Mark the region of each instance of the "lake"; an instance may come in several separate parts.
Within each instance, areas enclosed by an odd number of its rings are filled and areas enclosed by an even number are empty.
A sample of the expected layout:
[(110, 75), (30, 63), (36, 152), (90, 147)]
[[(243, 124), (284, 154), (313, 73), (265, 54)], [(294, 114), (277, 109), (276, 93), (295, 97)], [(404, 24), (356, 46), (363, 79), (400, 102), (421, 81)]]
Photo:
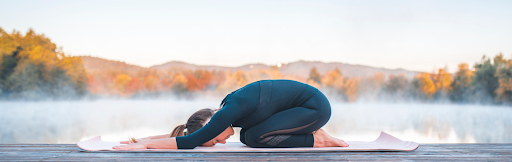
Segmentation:
[[(54, 101), (36, 102), (4, 101), (0, 102), (0, 143), (73, 143), (101, 135), (104, 140), (113, 141), (125, 140), (129, 136), (142, 137), (161, 134), (170, 133), (175, 126), (185, 123), (191, 113), (202, 108), (217, 108), (220, 100), (193, 101), (179, 100), (105, 100), (83, 101)], [(372, 141), (383, 131), (403, 140), (413, 141), (421, 143), (512, 143), (512, 107), (498, 106), (439, 104), (418, 104), (406, 103), (402, 104), (380, 103), (331, 103), (333, 111), (330, 121), (323, 127), (327, 132), (339, 138), (349, 141)], [(238, 129), (235, 129), (236, 134), (227, 141), (239, 141)]]

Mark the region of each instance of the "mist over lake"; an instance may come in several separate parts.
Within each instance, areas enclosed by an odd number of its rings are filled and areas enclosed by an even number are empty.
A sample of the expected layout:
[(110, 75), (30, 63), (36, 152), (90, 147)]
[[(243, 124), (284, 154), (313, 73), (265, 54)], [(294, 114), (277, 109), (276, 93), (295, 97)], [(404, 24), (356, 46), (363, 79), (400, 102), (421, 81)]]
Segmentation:
[[(217, 108), (221, 100), (161, 100), (109, 100), (79, 101), (48, 101), (34, 102), (6, 101), (0, 102), (0, 143), (73, 143), (101, 135), (104, 140), (113, 141), (125, 140), (129, 136), (142, 137), (161, 134), (170, 133), (175, 126), (185, 123), (188, 118), (193, 112), (202, 108)], [(423, 143), (512, 143), (512, 108), (497, 106), (446, 104), (417, 104), (409, 103), (405, 104), (377, 103), (345, 103), (331, 102), (332, 114), (330, 121), (323, 128), (334, 136), (347, 140), (369, 141), (373, 140), (379, 135), (380, 131), (384, 131), (401, 139)], [(239, 141), (238, 129), (235, 129), (236, 134), (227, 141)]]
[[(186, 55), (186, 51), (172, 54), (172, 58), (164, 58), (165, 54), (153, 57), (147, 57), (148, 51), (138, 54), (144, 58), (158, 58), (159, 63), (152, 66), (142, 66), (125, 62), (112, 57), (90, 55), (82, 56), (68, 54), (46, 35), (30, 28), (25, 34), (14, 29), (9, 33), (0, 26), (0, 143), (74, 143), (100, 135), (106, 140), (116, 141), (125, 140), (130, 136), (141, 137), (170, 133), (176, 125), (183, 124), (192, 113), (201, 108), (217, 108), (222, 98), (227, 94), (255, 81), (284, 79), (297, 81), (317, 88), (330, 98), (333, 111), (330, 122), (324, 127), (327, 132), (341, 139), (371, 141), (384, 131), (401, 139), (424, 143), (512, 143), (512, 81), (512, 59), (500, 52), (488, 53), (495, 56), (482, 56), (479, 61), (469, 63), (460, 57), (442, 57), (460, 61), (456, 69), (438, 68), (428, 71), (418, 71), (405, 68), (392, 68), (378, 67), (374, 64), (352, 64), (334, 59), (321, 48), (305, 51), (315, 59), (288, 54), (284, 51), (277, 51), (288, 59), (272, 63), (253, 60), (235, 67), (226, 64), (230, 59), (242, 56), (249, 58), (260, 58), (264, 52), (251, 55), (239, 50), (235, 55), (205, 64), (179, 61), (176, 56)], [(404, 62), (418, 67), (418, 63), (404, 57), (394, 57), (388, 64)], [(386, 62), (380, 56), (392, 57), (379, 52), (379, 57), (361, 56)], [(419, 62), (438, 63), (443, 62), (421, 58)], [(346, 53), (342, 60), (352, 58), (357, 53)], [(420, 58), (417, 52), (407, 52), (408, 56)], [(229, 141), (239, 141), (236, 133)], [(210, 56), (193, 56), (199, 60)], [(312, 61), (318, 58), (328, 59), (323, 61)], [(215, 62), (221, 63), (217, 65), (209, 64)], [(258, 51), (249, 48), (243, 50)], [(366, 49), (372, 48), (361, 44)], [(226, 46), (230, 51), (232, 46)]]

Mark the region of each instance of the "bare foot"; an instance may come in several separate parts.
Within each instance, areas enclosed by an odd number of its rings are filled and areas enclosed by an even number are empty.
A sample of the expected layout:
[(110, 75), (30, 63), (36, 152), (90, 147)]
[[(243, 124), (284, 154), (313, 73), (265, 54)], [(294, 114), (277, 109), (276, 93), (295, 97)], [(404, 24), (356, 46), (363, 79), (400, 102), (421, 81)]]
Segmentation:
[(348, 147), (349, 145), (342, 140), (331, 136), (321, 129), (319, 129), (313, 133), (314, 139), (314, 146), (312, 147)]

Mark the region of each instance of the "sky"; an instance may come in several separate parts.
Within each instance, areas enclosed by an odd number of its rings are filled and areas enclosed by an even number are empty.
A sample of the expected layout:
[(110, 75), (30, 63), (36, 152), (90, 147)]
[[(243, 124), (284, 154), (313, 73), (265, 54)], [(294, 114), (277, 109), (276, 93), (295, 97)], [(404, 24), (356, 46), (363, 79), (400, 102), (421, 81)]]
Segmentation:
[(173, 61), (180, 61), (202, 65), (238, 66), (253, 63), (272, 65), (302, 60), (309, 61), (336, 62), (394, 69), (401, 68), (414, 71), (433, 72), (438, 68), (448, 68), (448, 72), (455, 72), (459, 63), (467, 63), (472, 65), (481, 60), (483, 55), (494, 56), (501, 52), (509, 59), (512, 55), (512, 1), (434, 0), (416, 1), (346, 0), (266, 0), (252, 1), (236, 0), (174, 1), (170, 0), (160, 1), (147, 0), (141, 1), (121, 1), (99, 0), (77, 1), (60, 1), (0, 0), (0, 27), (9, 32), (16, 30), (25, 32), (32, 28), (38, 33), (43, 33), (68, 54), (74, 56), (94, 56), (147, 67)]

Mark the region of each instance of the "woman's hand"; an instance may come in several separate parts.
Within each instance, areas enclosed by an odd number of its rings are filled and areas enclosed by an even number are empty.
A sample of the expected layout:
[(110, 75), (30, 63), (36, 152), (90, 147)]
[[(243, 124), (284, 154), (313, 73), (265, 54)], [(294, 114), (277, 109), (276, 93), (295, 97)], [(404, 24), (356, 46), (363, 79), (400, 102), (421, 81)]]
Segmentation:
[[(148, 149), (144, 144), (140, 143), (131, 143), (133, 144), (124, 145), (116, 146), (112, 147), (112, 149), (121, 150), (133, 150)], [(124, 140), (123, 142), (125, 142)]]
[[(134, 143), (129, 140), (125, 140), (127, 141), (121, 141), (120, 144), (127, 144)], [(139, 139), (134, 139), (138, 142), (136, 143), (140, 143), (140, 142), (148, 140), (149, 139), (143, 138)]]
[(111, 148), (118, 150), (129, 150), (148, 149), (177, 149), (177, 147), (176, 138), (172, 137), (171, 138), (153, 139), (149, 139), (142, 142), (128, 144), (128, 145), (115, 146)]
[(130, 141), (121, 141), (120, 144), (130, 144)]

